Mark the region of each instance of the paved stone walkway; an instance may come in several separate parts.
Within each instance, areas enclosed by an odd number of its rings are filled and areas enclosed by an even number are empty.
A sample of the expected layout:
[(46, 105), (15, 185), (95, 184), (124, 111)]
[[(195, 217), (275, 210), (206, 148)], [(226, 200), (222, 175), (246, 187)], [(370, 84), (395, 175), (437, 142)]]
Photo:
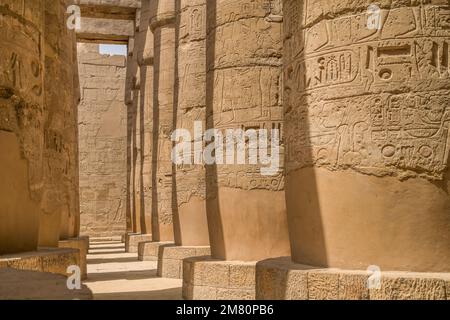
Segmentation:
[(119, 241), (98, 241), (91, 243), (87, 261), (88, 265), (88, 279), (83, 282), (93, 293), (95, 300), (177, 300), (182, 299), (181, 289), (182, 285), (182, 280), (160, 278), (156, 276), (157, 262), (149, 261), (142, 262), (137, 260), (137, 253), (126, 253), (124, 244)]

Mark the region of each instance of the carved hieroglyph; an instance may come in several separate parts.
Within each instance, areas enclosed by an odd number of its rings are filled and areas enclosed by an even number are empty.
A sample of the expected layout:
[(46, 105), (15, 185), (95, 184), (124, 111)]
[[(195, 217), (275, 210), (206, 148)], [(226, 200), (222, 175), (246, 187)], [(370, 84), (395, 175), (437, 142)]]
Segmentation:
[(39, 0), (25, 1), (0, 1), (0, 8), (0, 116), (0, 143), (4, 151), (0, 158), (1, 167), (0, 172), (2, 183), (0, 200), (2, 209), (0, 215), (2, 222), (0, 228), (0, 254), (31, 250), (36, 248), (38, 239), (39, 219), (39, 203), (41, 199), (44, 183), (43, 159), (44, 141), (44, 123), (45, 119), (43, 99), (43, 58), (42, 53), (43, 9), (44, 2)]
[(173, 241), (173, 215), (172, 211), (173, 199), (173, 177), (171, 155), (172, 144), (171, 137), (174, 127), (173, 119), (174, 109), (175, 53), (175, 0), (155, 0), (150, 2), (150, 27), (154, 37), (154, 76), (155, 80), (154, 93), (153, 116), (154, 121), (153, 130), (153, 174), (152, 234), (154, 241)]
[(39, 246), (57, 246), (59, 240), (77, 236), (79, 227), (78, 168), (78, 149), (77, 145), (78, 133), (77, 112), (74, 95), (75, 94), (74, 71), (76, 67), (74, 54), (75, 34), (73, 30), (69, 30), (66, 25), (66, 10), (71, 1), (61, 0), (57, 2), (46, 0), (45, 5), (45, 82), (44, 99), (45, 111), (44, 136), (45, 140), (44, 149), (44, 190), (41, 205), (40, 237)]
[[(450, 148), (450, 115), (449, 74), (450, 8), (446, 4), (423, 4), (419, 1), (412, 1), (410, 6), (403, 6), (400, 1), (394, 1), (391, 8), (385, 0), (379, 14), (379, 28), (370, 28), (370, 19), (378, 19), (366, 11), (371, 1), (365, 1), (359, 6), (350, 1), (341, 3), (324, 1), (286, 1), (289, 14), (286, 23), (286, 64), (285, 72), (286, 92), (286, 121), (292, 124), (286, 132), (288, 170), (313, 166), (336, 170), (350, 169), (366, 174), (380, 176), (392, 175), (402, 179), (417, 176), (441, 180), (447, 167)], [(335, 19), (325, 19), (326, 14), (335, 15)], [(350, 13), (344, 13), (349, 6), (355, 7)]]
[[(178, 93), (176, 97), (177, 108), (176, 121), (176, 128), (190, 131), (192, 139), (191, 144), (193, 151), (194, 143), (194, 122), (202, 123), (202, 129), (206, 126), (206, 17), (206, 0), (200, 0), (192, 1), (182, 0), (177, 15), (177, 72), (176, 89)], [(175, 217), (175, 241), (177, 245), (189, 246), (198, 245), (209, 245), (209, 240), (206, 215), (206, 172), (203, 164), (192, 164), (181, 164), (176, 166), (176, 195), (177, 207), (174, 213)]]
[[(282, 16), (280, 1), (258, 1), (216, 0), (207, 3), (207, 126), (222, 131), (229, 129), (267, 129), (270, 135), (271, 129), (282, 129), (282, 55)], [(276, 175), (266, 176), (261, 174), (261, 164), (250, 165), (247, 157), (246, 165), (232, 164), (211, 166), (207, 166), (208, 219), (213, 257), (231, 260), (257, 260), (288, 253), (287, 226), (285, 218), (283, 162), (280, 158), (281, 169)]]
[[(220, 130), (229, 129), (267, 129), (270, 135), (270, 129), (282, 129), (282, 113), (281, 74), (282, 54), (281, 25), (282, 21), (280, 1), (217, 1), (217, 27), (214, 34), (215, 42), (215, 50), (214, 65), (209, 65), (208, 70), (214, 69), (214, 127)], [(281, 191), (284, 187), (284, 178), (281, 170), (275, 176), (261, 176), (259, 167), (255, 166), (239, 165), (223, 165), (218, 175), (219, 185), (248, 190), (255, 189)], [(208, 15), (209, 20), (214, 14), (210, 5)], [(213, 41), (210, 35), (208, 41)]]

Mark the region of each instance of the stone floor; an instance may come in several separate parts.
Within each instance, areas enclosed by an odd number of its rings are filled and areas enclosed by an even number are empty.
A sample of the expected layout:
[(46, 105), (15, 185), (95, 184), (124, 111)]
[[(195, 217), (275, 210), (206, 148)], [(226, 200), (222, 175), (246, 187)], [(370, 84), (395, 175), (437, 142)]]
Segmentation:
[(157, 261), (138, 261), (138, 253), (126, 253), (124, 243), (117, 241), (100, 241), (98, 240), (91, 243), (87, 261), (88, 265), (88, 279), (83, 283), (93, 292), (94, 300), (182, 300), (182, 281), (177, 279), (167, 279), (157, 277)]

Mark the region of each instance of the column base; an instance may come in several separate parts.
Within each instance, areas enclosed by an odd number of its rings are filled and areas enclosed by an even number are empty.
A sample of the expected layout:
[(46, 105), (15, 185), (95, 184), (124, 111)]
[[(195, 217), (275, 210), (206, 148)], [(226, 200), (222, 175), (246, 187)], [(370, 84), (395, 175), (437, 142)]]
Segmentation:
[(67, 240), (63, 240), (59, 241), (58, 246), (60, 248), (68, 248), (77, 249), (79, 250), (80, 258), (80, 262), (79, 266), (81, 270), (82, 280), (88, 279), (87, 278), (87, 256), (89, 248), (89, 238), (88, 236), (84, 236), (82, 237), (69, 239)]
[(163, 245), (159, 247), (158, 262), (158, 268), (157, 273), (159, 277), (168, 278), (179, 279), (183, 279), (183, 260), (187, 258), (209, 256), (211, 253), (209, 246), (191, 246), (193, 247), (185, 246), (176, 246), (172, 244), (167, 245)]
[(0, 269), (7, 268), (32, 271), (45, 272), (69, 276), (67, 273), (68, 266), (80, 266), (80, 257), (79, 250), (68, 248), (39, 248), (38, 251), (22, 253), (17, 254), (0, 256)]
[(144, 242), (140, 242), (138, 248), (138, 260), (141, 261), (158, 261), (159, 254), (159, 250), (160, 246), (173, 245), (175, 244), (172, 242), (160, 242), (146, 241)]
[(140, 242), (144, 242), (151, 241), (152, 239), (152, 235), (150, 234), (126, 234), (125, 237), (125, 251), (128, 253), (137, 253), (138, 251), (138, 246)]
[(215, 260), (210, 257), (196, 257), (183, 260), (183, 298), (187, 300), (254, 300), (256, 295), (255, 292), (255, 278), (256, 262), (249, 262), (229, 261)]
[(378, 286), (373, 286), (369, 289), (368, 285), (369, 277), (374, 278), (366, 271), (333, 269), (329, 268), (317, 268), (293, 263), (289, 257), (262, 261), (257, 264), (256, 271), (256, 299), (261, 300), (446, 300), (450, 300), (450, 273), (385, 272), (381, 270), (381, 281)]
[(67, 278), (63, 275), (41, 272), (8, 269), (10, 268), (0, 269), (0, 300), (92, 300), (93, 298), (92, 292), (84, 285), (81, 286), (81, 289), (69, 290), (67, 286)]

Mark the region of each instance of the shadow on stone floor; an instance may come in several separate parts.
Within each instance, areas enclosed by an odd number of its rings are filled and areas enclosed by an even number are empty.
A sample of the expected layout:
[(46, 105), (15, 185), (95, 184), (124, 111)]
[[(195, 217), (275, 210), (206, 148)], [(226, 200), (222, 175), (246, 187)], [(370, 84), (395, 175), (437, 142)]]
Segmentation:
[(112, 272), (96, 273), (90, 274), (85, 282), (86, 283), (100, 281), (128, 280), (141, 280), (148, 279), (157, 278), (157, 269), (152, 270), (134, 271), (124, 271)]
[(97, 264), (114, 263), (118, 263), (135, 262), (136, 260), (136, 258), (130, 257), (125, 257), (123, 258), (88, 258), (87, 261), (90, 264)]
[(132, 292), (120, 292), (108, 293), (96, 294), (94, 300), (181, 300), (181, 288), (171, 288), (173, 289), (168, 289), (152, 291)]
[(100, 249), (96, 249), (96, 251), (89, 251), (89, 255), (97, 255), (114, 254), (118, 254), (125, 253), (125, 250), (116, 250), (106, 251), (108, 250), (101, 251)]
[(182, 300), (182, 280), (161, 278), (157, 277), (157, 261), (138, 261), (138, 253), (126, 253), (124, 249), (120, 248), (121, 244), (114, 244), (103, 241), (100, 247), (97, 242), (90, 243), (90, 252), (87, 259), (88, 265), (88, 279), (83, 282), (93, 293), (94, 300)]

